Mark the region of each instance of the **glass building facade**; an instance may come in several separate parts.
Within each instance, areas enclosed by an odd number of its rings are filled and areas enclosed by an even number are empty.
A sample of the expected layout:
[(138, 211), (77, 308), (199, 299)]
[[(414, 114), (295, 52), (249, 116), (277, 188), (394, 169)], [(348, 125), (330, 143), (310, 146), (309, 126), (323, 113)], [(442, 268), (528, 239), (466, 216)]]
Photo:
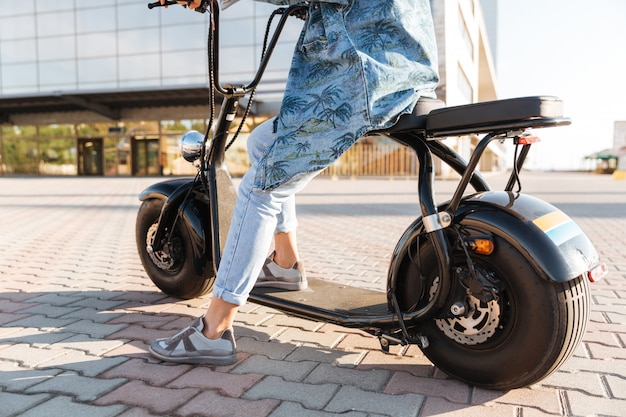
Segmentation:
[[(54, 107), (43, 112), (3, 115), (0, 107), (0, 174), (117, 175), (148, 175), (193, 173), (193, 167), (178, 160), (177, 138), (185, 129), (194, 128), (203, 131), (210, 116), (207, 106), (178, 104), (160, 112), (149, 104), (113, 119), (105, 113), (89, 110), (98, 109), (85, 98), (87, 94), (156, 90), (154, 98), (162, 100), (157, 91), (202, 86), (208, 103), (207, 35), (211, 16), (190, 11), (178, 6), (149, 10), (145, 0), (20, 0), (0, 9), (0, 100), (25, 103), (34, 97), (73, 97), (74, 102), (87, 103), (83, 112), (54, 112)], [(255, 2), (242, 3), (221, 13), (220, 48), (220, 79), (224, 82), (245, 83), (251, 80), (259, 61), (268, 18), (276, 6)], [(302, 22), (293, 18), (288, 24), (265, 75), (265, 81), (257, 96), (257, 101), (275, 105), (280, 98), (290, 63), (292, 49), (299, 34)], [(245, 170), (245, 162), (241, 152), (234, 152), (235, 166)]]
[[(67, 91), (118, 89), (140, 87), (202, 84), (207, 82), (206, 45), (209, 14), (194, 13), (177, 6), (149, 10), (145, 0), (54, 0), (20, 0), (0, 9), (0, 94), (4, 95)], [(263, 3), (249, 2), (245, 7), (238, 5), (222, 13), (221, 47), (222, 51), (221, 74), (228, 81), (242, 82), (249, 79), (258, 63), (267, 18), (274, 7)], [(272, 80), (284, 80), (290, 62), (291, 50), (299, 33), (300, 23), (293, 22), (283, 36), (266, 77)]]
[[(203, 132), (210, 117), (207, 54), (206, 48), (210, 16), (189, 11), (179, 6), (149, 10), (147, 0), (18, 0), (0, 7), (0, 174), (79, 175), (167, 175), (194, 174), (194, 167), (180, 159), (177, 145), (180, 134), (192, 128)], [(496, 98), (495, 81), (479, 0), (431, 0), (438, 38), (441, 84), (437, 94), (450, 105)], [(251, 81), (260, 58), (268, 18), (277, 6), (246, 0), (221, 13), (220, 42), (220, 80), (224, 83), (241, 84)], [(255, 98), (255, 105), (243, 131), (244, 135), (278, 109), (294, 48), (303, 22), (292, 17), (283, 33)], [(232, 174), (240, 174), (248, 168), (244, 140), (239, 140), (227, 156)], [(464, 138), (455, 147), (463, 156), (472, 150), (472, 139)], [(500, 165), (496, 154), (492, 166)]]

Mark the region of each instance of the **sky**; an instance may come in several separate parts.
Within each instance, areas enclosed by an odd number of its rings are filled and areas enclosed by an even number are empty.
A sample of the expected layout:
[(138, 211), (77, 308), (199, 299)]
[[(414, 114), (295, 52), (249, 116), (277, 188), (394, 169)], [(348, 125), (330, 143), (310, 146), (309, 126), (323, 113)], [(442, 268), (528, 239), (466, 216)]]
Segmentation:
[(572, 126), (544, 129), (534, 131), (543, 141), (532, 148), (530, 162), (536, 168), (548, 170), (565, 170), (585, 168), (584, 156), (613, 146), (613, 127), (615, 121), (626, 121), (626, 0), (498, 0), (498, 35), (496, 51), (498, 98), (519, 97), (537, 95), (552, 95), (560, 97), (564, 102), (566, 115), (572, 119)]

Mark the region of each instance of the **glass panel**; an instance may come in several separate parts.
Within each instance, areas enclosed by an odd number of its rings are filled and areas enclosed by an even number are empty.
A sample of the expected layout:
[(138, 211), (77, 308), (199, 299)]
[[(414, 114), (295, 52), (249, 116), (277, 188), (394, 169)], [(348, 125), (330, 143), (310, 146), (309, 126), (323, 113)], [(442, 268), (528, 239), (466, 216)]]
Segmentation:
[(36, 36), (35, 27), (36, 27), (35, 20), (35, 15), (18, 16), (7, 18), (0, 18), (0, 39), (4, 40), (27, 38), (33, 38)]
[(19, 139), (3, 139), (3, 153), (4, 163), (6, 167), (6, 172), (13, 174), (38, 174), (38, 155), (39, 151), (37, 141), (34, 139), (29, 139), (21, 138)]
[(119, 138), (105, 138), (104, 143), (104, 151), (105, 175), (118, 175), (118, 148)]
[(96, 7), (113, 7), (111, 6), (113, 2), (110, 0), (88, 0), (90, 1), (78, 2), (77, 1), (76, 8), (79, 9), (86, 9)]
[(205, 51), (207, 39), (206, 30), (205, 26), (202, 24), (193, 24), (195, 25), (177, 26), (171, 26), (163, 27), (162, 30), (161, 42), (163, 51), (177, 51), (183, 49), (198, 49)]
[(158, 28), (150, 28), (152, 29), (130, 30), (121, 31), (118, 33), (119, 39), (119, 53), (125, 55), (140, 54), (150, 52), (159, 52), (159, 32)]
[(113, 56), (117, 55), (117, 37), (115, 33), (95, 33), (91, 34), (84, 34), (77, 37), (77, 51), (79, 59), (92, 57)]
[(160, 74), (160, 69), (159, 67), (160, 57), (157, 53), (150, 55), (144, 55), (125, 57), (120, 57), (119, 61), (120, 75), (120, 80), (139, 79), (146, 80), (154, 78), (159, 78)]
[(55, 86), (59, 87), (62, 86), (71, 87), (75, 89), (77, 81), (75, 67), (75, 61), (70, 61), (45, 62), (40, 63), (40, 73), (39, 71), (40, 85), (41, 89), (49, 90), (50, 86)]
[(105, 8), (81, 10), (77, 11), (77, 32), (82, 33), (104, 31), (116, 31), (116, 15), (114, 7), (107, 7)]
[(76, 57), (75, 36), (65, 36), (49, 38), (38, 38), (38, 58), (43, 61), (48, 60), (52, 60), (73, 59)]
[[(36, 15), (37, 21), (37, 35), (41, 37), (50, 36), (70, 35), (75, 33), (75, 14), (72, 10), (67, 12), (61, 12), (38, 14)], [(50, 4), (55, 5), (55, 2), (47, 2)]]
[(22, 0), (18, 1), (12, 2), (10, 7), (4, 7), (0, 8), (0, 17), (9, 16), (13, 16), (23, 14), (34, 13), (35, 7), (34, 0)]
[(66, 10), (74, 9), (74, 0), (56, 0), (52, 1), (48, 0), (36, 0), (36, 10), (38, 13), (51, 11)]
[[(186, 76), (204, 76), (206, 73), (206, 58), (203, 59), (203, 50), (193, 50), (191, 51), (174, 52), (164, 53), (163, 56), (163, 74), (169, 77)], [(244, 60), (240, 59), (239, 63), (243, 65)]]
[[(152, 14), (147, 7), (146, 2), (141, 1), (137, 3), (125, 5), (118, 5), (117, 9), (118, 13), (117, 16), (118, 28), (123, 30), (128, 29), (144, 28), (154, 26), (158, 26), (159, 22), (159, 16), (153, 10)], [(171, 8), (176, 9), (173, 5)]]
[(13, 87), (27, 87), (37, 91), (37, 68), (35, 63), (31, 63), (25, 64), (2, 65), (2, 82), (3, 92), (6, 93)]
[(117, 79), (116, 58), (100, 58), (98, 59), (83, 59), (78, 62), (78, 75), (79, 83), (88, 83), (112, 81)]
[(0, 50), (0, 61), (4, 64), (16, 63), (34, 61), (37, 59), (37, 47), (34, 39), (24, 39), (26, 40), (8, 41), (3, 41)]
[(39, 146), (40, 154), (39, 173), (47, 175), (76, 175), (76, 150), (74, 137), (64, 139), (47, 139), (41, 141)]
[(78, 139), (78, 175), (103, 175), (103, 140), (98, 138), (94, 139)]

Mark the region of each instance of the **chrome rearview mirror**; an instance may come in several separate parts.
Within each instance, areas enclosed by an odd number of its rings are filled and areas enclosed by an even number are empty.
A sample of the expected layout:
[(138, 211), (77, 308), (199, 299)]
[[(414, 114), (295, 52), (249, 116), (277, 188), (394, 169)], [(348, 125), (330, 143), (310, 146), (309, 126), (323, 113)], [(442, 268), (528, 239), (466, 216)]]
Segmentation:
[(194, 130), (190, 130), (183, 134), (180, 139), (180, 144), (179, 144), (181, 156), (187, 161), (192, 163), (199, 159), (201, 155), (201, 151), (204, 140), (204, 134)]

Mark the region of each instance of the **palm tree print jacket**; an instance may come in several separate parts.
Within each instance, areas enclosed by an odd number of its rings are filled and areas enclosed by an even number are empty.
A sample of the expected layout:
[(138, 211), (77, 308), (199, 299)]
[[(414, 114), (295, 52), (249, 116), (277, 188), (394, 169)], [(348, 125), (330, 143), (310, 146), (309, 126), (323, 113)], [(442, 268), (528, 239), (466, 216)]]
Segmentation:
[[(260, 161), (255, 180), (255, 187), (264, 190), (271, 189), (299, 175), (323, 169), (334, 161), (367, 132), (391, 126), (401, 114), (410, 113), (420, 96), (434, 97), (434, 90), (438, 82), (436, 44), (429, 0), (322, 0), (311, 2), (308, 16), (295, 50), (281, 109), (274, 122), (276, 140)], [(293, 0), (261, 0), (269, 3), (280, 4), (298, 3)]]

